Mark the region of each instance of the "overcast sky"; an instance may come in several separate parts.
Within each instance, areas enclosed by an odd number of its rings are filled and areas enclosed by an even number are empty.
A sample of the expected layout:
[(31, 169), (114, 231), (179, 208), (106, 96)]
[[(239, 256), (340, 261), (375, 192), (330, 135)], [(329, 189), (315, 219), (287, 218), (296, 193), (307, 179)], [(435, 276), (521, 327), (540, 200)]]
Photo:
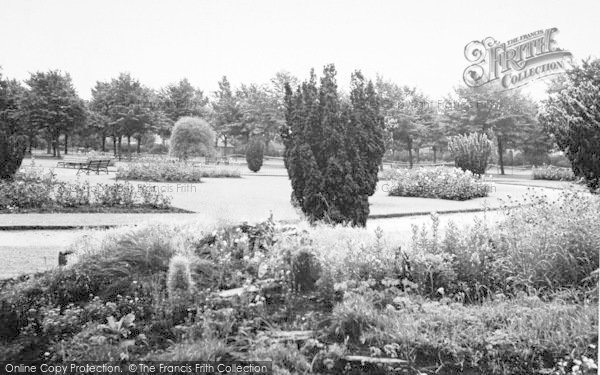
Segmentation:
[[(219, 78), (226, 74), (233, 84), (267, 82), (278, 70), (286, 70), (303, 79), (307, 77), (311, 67), (321, 72), (324, 63), (336, 63), (339, 85), (346, 86), (351, 70), (360, 69), (372, 79), (378, 73), (400, 84), (416, 86), (434, 99), (442, 97), (462, 81), (462, 74), (467, 64), (462, 51), (468, 42), (491, 36), (502, 42), (541, 29), (556, 27), (561, 31), (555, 38), (559, 46), (572, 52), (575, 58), (600, 57), (600, 0), (562, 1), (535, 0), (471, 1), (338, 1), (324, 0), (316, 1), (254, 0), (250, 1), (198, 0), (153, 1), (109, 0), (95, 1), (73, 0), (0, 0), (0, 63), (4, 76), (25, 80), (30, 72), (57, 69), (69, 72), (80, 95), (87, 99), (96, 81), (107, 80), (127, 71), (146, 85), (157, 89), (185, 77), (194, 85), (207, 92), (215, 91)], [(534, 86), (532, 94), (537, 97), (540, 89)]]

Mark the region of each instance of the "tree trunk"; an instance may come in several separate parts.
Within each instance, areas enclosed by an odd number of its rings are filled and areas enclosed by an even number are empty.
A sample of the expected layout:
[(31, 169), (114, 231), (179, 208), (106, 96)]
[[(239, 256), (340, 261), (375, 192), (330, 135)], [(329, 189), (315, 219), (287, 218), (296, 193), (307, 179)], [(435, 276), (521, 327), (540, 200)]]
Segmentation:
[(118, 137), (118, 145), (117, 149), (118, 155), (118, 160), (121, 160), (122, 150), (122, 137), (120, 134)]
[(53, 138), (49, 137), (45, 140), (47, 140), (47, 154), (51, 154), (52, 152), (52, 139)]
[(64, 154), (67, 155), (68, 153), (68, 136), (69, 135), (65, 134), (65, 141)]
[(437, 158), (437, 147), (435, 146), (432, 147), (433, 155), (433, 164), (436, 164)]
[(413, 162), (412, 145), (412, 141), (413, 140), (409, 139), (407, 145), (408, 143), (409, 161), (409, 168), (412, 169), (413, 167)]
[(54, 142), (55, 144), (55, 155), (58, 159), (59, 158), (61, 157), (60, 152), (59, 136), (58, 134), (55, 138)]
[(419, 164), (420, 160), (420, 148), (415, 148), (416, 163)]
[(102, 136), (102, 149), (101, 147), (102, 152), (105, 152), (105, 148), (106, 138), (103, 134)]
[(130, 157), (131, 155), (131, 147), (130, 149), (131, 141), (131, 137), (129, 134), (127, 137), (127, 144), (128, 148), (127, 153)]
[(499, 163), (501, 171), (501, 175), (505, 175), (503, 159), (503, 150), (502, 139), (500, 135), (498, 135), (497, 138), (498, 145)]
[(137, 137), (136, 140), (137, 138), (137, 154), (139, 155), (141, 152), (141, 137)]

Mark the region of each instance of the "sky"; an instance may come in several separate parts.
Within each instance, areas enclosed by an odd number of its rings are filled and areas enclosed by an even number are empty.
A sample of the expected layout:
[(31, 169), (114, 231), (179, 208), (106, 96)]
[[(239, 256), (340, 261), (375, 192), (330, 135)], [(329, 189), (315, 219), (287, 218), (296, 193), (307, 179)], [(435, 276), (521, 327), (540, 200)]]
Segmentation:
[[(600, 0), (572, 0), (434, 1), (276, 0), (0, 0), (0, 64), (4, 76), (24, 80), (33, 72), (58, 69), (69, 73), (80, 96), (88, 100), (95, 82), (109, 80), (127, 71), (147, 86), (157, 89), (185, 78), (206, 93), (216, 91), (218, 80), (225, 74), (235, 87), (242, 83), (266, 83), (278, 71), (288, 71), (302, 79), (307, 78), (312, 67), (319, 73), (325, 64), (335, 63), (338, 73), (338, 83), (343, 88), (348, 86), (351, 72), (359, 69), (372, 80), (378, 74), (401, 85), (415, 86), (435, 100), (443, 97), (462, 82), (462, 74), (468, 63), (463, 54), (466, 43), (491, 36), (502, 42), (536, 30), (556, 27), (560, 30), (555, 39), (559, 47), (569, 50), (577, 61), (589, 57), (600, 57)], [(540, 82), (525, 87), (535, 99), (543, 97), (544, 84)]]

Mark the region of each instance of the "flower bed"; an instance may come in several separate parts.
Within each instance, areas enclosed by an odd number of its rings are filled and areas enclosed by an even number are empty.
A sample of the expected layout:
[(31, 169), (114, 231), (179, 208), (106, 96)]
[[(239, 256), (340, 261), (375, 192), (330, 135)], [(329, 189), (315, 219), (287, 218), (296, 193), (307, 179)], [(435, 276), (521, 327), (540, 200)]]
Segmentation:
[(44, 173), (34, 170), (26, 170), (18, 173), (12, 181), (0, 181), (0, 212), (152, 212), (157, 210), (164, 211), (183, 211), (171, 207), (171, 197), (165, 194), (159, 189), (149, 186), (142, 186), (134, 187), (131, 183), (91, 184), (86, 181), (64, 182), (58, 181), (52, 173)]
[(522, 373), (575, 374), (574, 366), (586, 374), (597, 366), (598, 297), (597, 293), (600, 199), (587, 195), (566, 195), (554, 203), (538, 198), (535, 204), (506, 210), (504, 221), (492, 227), (479, 220), (466, 229), (450, 225), (442, 236), (436, 216), (429, 227), (415, 228), (411, 243), (402, 249), (379, 229), (374, 234), (358, 228), (299, 225), (285, 227), (270, 220), (260, 224), (215, 228), (153, 224), (118, 229), (77, 241), (67, 267), (5, 283), (0, 292), (0, 355), (8, 361), (35, 358), (49, 361), (126, 360), (187, 361), (228, 358), (233, 351), (239, 361), (273, 360), (274, 373), (370, 373), (372, 366), (359, 358), (397, 364), (408, 374), (470, 372), (491, 374)]
[(532, 175), (534, 180), (550, 180), (571, 181), (575, 180), (575, 176), (572, 170), (568, 168), (557, 167), (549, 165), (546, 165), (541, 167), (534, 167), (532, 170)]
[(453, 200), (466, 200), (474, 198), (487, 196), (490, 190), (490, 186), (481, 180), (474, 177), (471, 172), (461, 170), (457, 168), (435, 167), (436, 168), (399, 169), (393, 172), (388, 172), (387, 175), (390, 179), (392, 186), (388, 195), (395, 196), (433, 198)]
[(234, 177), (240, 177), (239, 169), (225, 166), (221, 167), (217, 166), (201, 166), (190, 163), (175, 161), (162, 161), (155, 159), (131, 162), (119, 167), (117, 171), (117, 178), (127, 180), (135, 180), (161, 182), (201, 182), (201, 178), (208, 177), (212, 178), (221, 177), (225, 178)]

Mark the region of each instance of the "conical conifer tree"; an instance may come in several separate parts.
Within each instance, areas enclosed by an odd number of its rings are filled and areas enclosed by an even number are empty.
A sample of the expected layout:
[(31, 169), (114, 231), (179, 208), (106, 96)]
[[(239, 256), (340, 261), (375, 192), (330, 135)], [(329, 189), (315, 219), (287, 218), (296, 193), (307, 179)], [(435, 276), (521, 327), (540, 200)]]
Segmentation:
[(377, 181), (377, 173), (384, 152), (383, 133), (383, 119), (379, 112), (379, 102), (372, 83), (366, 83), (360, 71), (352, 75), (350, 101), (343, 101), (338, 93), (335, 66), (329, 65), (324, 68), (323, 76), (317, 89), (315, 73), (311, 72), (310, 79), (294, 92), (286, 85), (286, 123), (282, 128), (281, 134), (285, 147), (284, 161), (292, 184), (294, 198), (303, 212), (311, 222), (324, 221), (364, 226), (369, 213), (368, 197), (375, 192)]

